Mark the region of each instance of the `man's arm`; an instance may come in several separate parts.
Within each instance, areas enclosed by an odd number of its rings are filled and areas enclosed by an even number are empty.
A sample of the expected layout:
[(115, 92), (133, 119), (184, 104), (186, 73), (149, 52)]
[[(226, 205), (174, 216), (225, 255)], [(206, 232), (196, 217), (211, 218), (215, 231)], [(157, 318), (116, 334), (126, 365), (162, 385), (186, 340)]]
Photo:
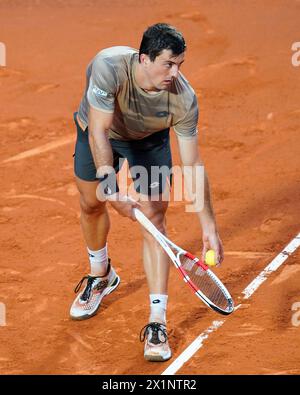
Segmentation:
[[(196, 196), (193, 200), (194, 206), (201, 224), (203, 235), (203, 247), (202, 258), (204, 259), (206, 251), (210, 249), (215, 250), (217, 262), (221, 263), (224, 255), (223, 250), (222, 243), (218, 234), (217, 226), (210, 195), (209, 180), (199, 153), (197, 136), (187, 139), (181, 138), (177, 135), (178, 146), (183, 167), (187, 167), (186, 171), (184, 171), (185, 177), (185, 184), (187, 187), (189, 195), (192, 199), (193, 191), (197, 191), (201, 185), (200, 193), (204, 196)], [(204, 203), (199, 207), (199, 202)]]
[(107, 166), (113, 167), (113, 155), (111, 146), (109, 140), (108, 135), (108, 131), (111, 126), (113, 118), (113, 113), (104, 112), (99, 110), (94, 109), (90, 107), (88, 120), (89, 138), (89, 142), (92, 154), (95, 164), (97, 171), (97, 177), (105, 175), (107, 171)]
[[(90, 147), (97, 171), (97, 178), (101, 179), (101, 177), (114, 172), (113, 163), (113, 154), (110, 142), (109, 141), (108, 131), (112, 124), (113, 118), (113, 113), (110, 113), (95, 109), (90, 107), (88, 119), (89, 139)], [(101, 199), (109, 200), (114, 208), (123, 216), (129, 217), (134, 220), (136, 220), (132, 212), (132, 208), (140, 205), (136, 202), (130, 201), (127, 197), (117, 193), (110, 196), (103, 196), (103, 191), (100, 190)]]

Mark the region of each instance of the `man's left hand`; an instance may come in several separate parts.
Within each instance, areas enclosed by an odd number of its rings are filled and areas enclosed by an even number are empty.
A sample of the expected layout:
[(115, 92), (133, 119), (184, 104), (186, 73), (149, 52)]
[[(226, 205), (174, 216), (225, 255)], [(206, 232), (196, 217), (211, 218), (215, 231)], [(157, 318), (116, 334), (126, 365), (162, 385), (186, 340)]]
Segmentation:
[(216, 259), (216, 266), (219, 266), (222, 262), (224, 258), (224, 254), (222, 242), (217, 231), (211, 231), (209, 232), (203, 232), (203, 246), (202, 257), (203, 263), (205, 260), (205, 255), (208, 250), (214, 250)]

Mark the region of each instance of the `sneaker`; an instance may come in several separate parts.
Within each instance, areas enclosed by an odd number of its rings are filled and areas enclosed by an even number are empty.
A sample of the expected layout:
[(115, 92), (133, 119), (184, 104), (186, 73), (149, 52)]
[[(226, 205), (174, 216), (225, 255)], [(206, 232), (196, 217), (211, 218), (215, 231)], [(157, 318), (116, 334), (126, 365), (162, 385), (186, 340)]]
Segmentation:
[(111, 265), (109, 259), (108, 263), (107, 272), (104, 276), (94, 276), (88, 275), (83, 277), (80, 281), (75, 288), (74, 292), (76, 293), (79, 291), (84, 280), (88, 280), (84, 291), (79, 294), (78, 295), (71, 306), (70, 313), (71, 318), (75, 320), (82, 320), (87, 319), (91, 317), (96, 314), (102, 300), (104, 296), (108, 295), (110, 293), (115, 289), (116, 289), (120, 282), (120, 277), (116, 273)]
[(155, 322), (151, 322), (142, 328), (140, 335), (140, 340), (143, 342), (145, 339), (144, 354), (144, 358), (149, 361), (165, 361), (171, 358), (172, 354), (169, 346), (167, 333), (165, 325), (161, 323)]

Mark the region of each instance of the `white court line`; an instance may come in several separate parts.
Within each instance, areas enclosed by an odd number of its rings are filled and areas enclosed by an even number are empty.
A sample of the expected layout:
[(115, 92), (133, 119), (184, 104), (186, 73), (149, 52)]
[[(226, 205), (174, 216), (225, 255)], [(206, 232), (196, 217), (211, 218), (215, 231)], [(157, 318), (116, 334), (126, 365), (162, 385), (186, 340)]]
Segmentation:
[(279, 253), (275, 259), (250, 283), (244, 290), (242, 293), (245, 295), (243, 299), (248, 299), (262, 283), (266, 280), (268, 275), (273, 272), (277, 270), (294, 251), (299, 247), (300, 243), (300, 232), (284, 249), (283, 251)]
[[(300, 245), (300, 232), (273, 260), (241, 293), (245, 295), (243, 299), (248, 299), (258, 288), (267, 278), (271, 273), (276, 271), (285, 261)], [(208, 338), (209, 334), (215, 331), (222, 326), (226, 319), (219, 321), (213, 321), (212, 325), (199, 335), (173, 362), (166, 370), (161, 373), (161, 375), (174, 375), (203, 345), (204, 340)], [(239, 305), (234, 309), (236, 310), (242, 305)]]

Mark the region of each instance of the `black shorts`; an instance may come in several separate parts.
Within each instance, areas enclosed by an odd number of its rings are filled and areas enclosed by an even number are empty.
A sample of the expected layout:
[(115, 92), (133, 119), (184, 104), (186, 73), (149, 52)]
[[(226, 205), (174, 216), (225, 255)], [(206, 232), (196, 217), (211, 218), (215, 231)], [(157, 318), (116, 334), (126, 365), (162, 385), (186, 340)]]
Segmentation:
[[(113, 152), (114, 168), (117, 173), (120, 169), (125, 159), (127, 159), (134, 184), (135, 190), (140, 193), (150, 196), (160, 194), (164, 191), (166, 186), (170, 187), (172, 180), (171, 167), (172, 169), (172, 160), (170, 146), (169, 128), (168, 128), (140, 140), (122, 141), (121, 140), (109, 139)], [(77, 113), (74, 113), (74, 119), (77, 129), (77, 139), (75, 147), (74, 162), (74, 169), (76, 176), (85, 181), (97, 181), (95, 164), (92, 155), (88, 139), (88, 127), (84, 132), (78, 123), (76, 117)]]

